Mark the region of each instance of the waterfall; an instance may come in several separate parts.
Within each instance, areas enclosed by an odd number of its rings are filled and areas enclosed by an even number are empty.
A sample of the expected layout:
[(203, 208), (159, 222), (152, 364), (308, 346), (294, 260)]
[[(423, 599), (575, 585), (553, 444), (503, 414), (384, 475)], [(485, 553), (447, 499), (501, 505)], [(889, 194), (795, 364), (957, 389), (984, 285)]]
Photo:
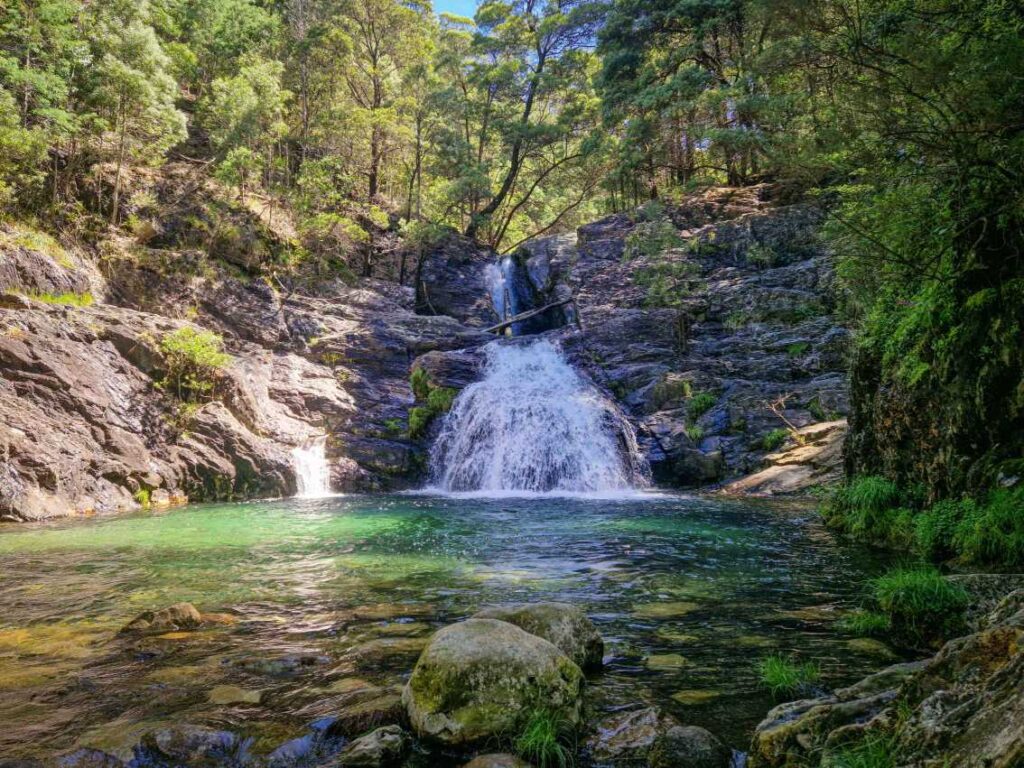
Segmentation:
[(465, 388), (456, 399), (431, 452), (431, 470), (436, 485), (446, 491), (515, 492), (618, 492), (646, 483), (647, 465), (638, 449), (632, 427), (618, 409), (568, 363), (554, 344), (543, 339), (526, 345), (493, 341), (484, 348), (487, 356), (484, 379)]
[(330, 495), (330, 478), (329, 469), (326, 457), (326, 435), (310, 438), (309, 440), (293, 449), (292, 454), (295, 469), (297, 484), (297, 497), (304, 498), (315, 498)]

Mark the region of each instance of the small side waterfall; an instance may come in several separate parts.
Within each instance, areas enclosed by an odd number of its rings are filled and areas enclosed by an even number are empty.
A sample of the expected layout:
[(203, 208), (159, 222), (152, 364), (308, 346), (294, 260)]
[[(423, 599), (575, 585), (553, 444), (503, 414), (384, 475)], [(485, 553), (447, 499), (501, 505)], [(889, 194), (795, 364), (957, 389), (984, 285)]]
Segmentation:
[(487, 361), (484, 379), (467, 387), (457, 398), (431, 453), (431, 471), (437, 487), (449, 491), (514, 492), (616, 492), (647, 484), (647, 465), (638, 449), (631, 425), (611, 402), (572, 368), (555, 345), (546, 340), (524, 345), (493, 342), (486, 346)]
[(293, 449), (292, 454), (296, 474), (297, 486), (297, 497), (304, 498), (316, 498), (330, 495), (330, 475), (326, 457), (326, 436), (318, 436), (308, 440), (303, 444)]

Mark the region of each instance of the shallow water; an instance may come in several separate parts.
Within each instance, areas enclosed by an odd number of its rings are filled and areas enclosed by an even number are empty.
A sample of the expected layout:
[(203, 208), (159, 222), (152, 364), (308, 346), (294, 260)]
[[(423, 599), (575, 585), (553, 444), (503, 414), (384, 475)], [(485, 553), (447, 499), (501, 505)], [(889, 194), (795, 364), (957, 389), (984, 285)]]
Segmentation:
[[(561, 600), (584, 606), (606, 638), (610, 664), (590, 681), (588, 696), (598, 713), (638, 702), (658, 703), (688, 723), (704, 725), (740, 749), (772, 702), (757, 686), (755, 663), (770, 651), (789, 653), (820, 663), (825, 686), (847, 683), (886, 663), (874, 650), (854, 650), (832, 621), (860, 598), (860, 583), (883, 565), (874, 553), (837, 543), (805, 506), (666, 496), (592, 500), (577, 498), (487, 499), (411, 495), (341, 497), (188, 507), (160, 513), (0, 527), (0, 756), (48, 756), (81, 744), (125, 754), (143, 731), (171, 721), (230, 727), (255, 736), (257, 753), (303, 732), (311, 720), (328, 713), (350, 677), (386, 684), (407, 678), (424, 638), (437, 627), (466, 617), (484, 605), (513, 601)], [(205, 612), (234, 611), (239, 622), (143, 640), (116, 635), (136, 613), (186, 600)], [(222, 684), (260, 693), (261, 703), (214, 704), (209, 692)]]

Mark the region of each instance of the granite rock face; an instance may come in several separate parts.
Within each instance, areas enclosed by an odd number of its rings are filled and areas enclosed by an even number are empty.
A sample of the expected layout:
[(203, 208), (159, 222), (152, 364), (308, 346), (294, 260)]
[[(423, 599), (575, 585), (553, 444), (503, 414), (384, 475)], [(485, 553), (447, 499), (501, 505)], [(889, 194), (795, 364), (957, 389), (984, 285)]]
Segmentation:
[[(133, 509), (146, 504), (291, 495), (297, 488), (291, 451), (316, 436), (327, 436), (327, 456), (334, 490), (365, 490), (404, 487), (421, 478), (424, 447), (407, 438), (405, 419), (414, 400), (409, 383), (410, 364), (418, 357), (435, 350), (471, 349), (488, 338), (452, 317), (416, 314), (412, 289), (367, 278), (350, 285), (330, 280), (312, 290), (291, 290), (185, 248), (172, 220), (143, 250), (135, 243), (112, 245), (124, 257), (110, 260), (102, 277), (85, 256), (44, 238), (4, 228), (0, 238), (0, 385), (0, 520), (22, 520)], [(165, 373), (160, 340), (187, 325), (220, 333), (232, 362), (221, 372), (212, 402), (184, 403), (160, 386)], [(479, 264), (478, 246), (466, 257)], [(459, 242), (445, 252), (454, 259)]]

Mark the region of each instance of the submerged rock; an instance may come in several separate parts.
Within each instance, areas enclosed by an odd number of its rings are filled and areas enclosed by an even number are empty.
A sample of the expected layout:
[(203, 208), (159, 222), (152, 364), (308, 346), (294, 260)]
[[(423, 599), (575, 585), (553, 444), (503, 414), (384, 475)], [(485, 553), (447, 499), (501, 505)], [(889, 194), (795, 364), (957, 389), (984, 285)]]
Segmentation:
[(530, 764), (513, 755), (505, 753), (494, 753), (477, 756), (463, 766), (462, 768), (531, 768)]
[(386, 726), (377, 729), (355, 740), (345, 748), (339, 756), (337, 765), (354, 768), (379, 768), (398, 764), (410, 748), (410, 737), (398, 726)]
[(649, 768), (728, 768), (731, 762), (731, 751), (712, 733), (701, 727), (673, 725), (659, 735), (652, 747), (647, 760)]
[(403, 726), (406, 722), (406, 710), (400, 689), (396, 686), (392, 688), (376, 688), (360, 691), (357, 696), (353, 694), (358, 700), (345, 706), (334, 714), (334, 719), (327, 731), (329, 735), (350, 738), (382, 726)]
[(241, 738), (233, 733), (201, 726), (183, 724), (150, 732), (144, 735), (140, 744), (134, 748), (135, 757), (131, 764), (142, 768), (146, 766), (184, 765), (191, 766), (247, 766), (252, 760), (249, 750), (252, 740)]
[(583, 678), (580, 668), (554, 645), (509, 623), (492, 619), (471, 619), (442, 629), (435, 635), (421, 656), (402, 695), (414, 730), (422, 737), (450, 745), (465, 745), (493, 738), (506, 738), (515, 733), (530, 710), (541, 701), (566, 722), (576, 724), (580, 722)]
[(146, 611), (135, 618), (122, 629), (122, 633), (167, 632), (195, 629), (202, 625), (202, 617), (198, 610), (191, 604), (186, 602), (181, 602), (156, 611)]
[(575, 606), (564, 603), (546, 602), (488, 608), (476, 614), (475, 618), (499, 619), (515, 625), (531, 634), (545, 639), (560, 649), (585, 671), (601, 668), (604, 651), (604, 643), (595, 626), (582, 610)]

